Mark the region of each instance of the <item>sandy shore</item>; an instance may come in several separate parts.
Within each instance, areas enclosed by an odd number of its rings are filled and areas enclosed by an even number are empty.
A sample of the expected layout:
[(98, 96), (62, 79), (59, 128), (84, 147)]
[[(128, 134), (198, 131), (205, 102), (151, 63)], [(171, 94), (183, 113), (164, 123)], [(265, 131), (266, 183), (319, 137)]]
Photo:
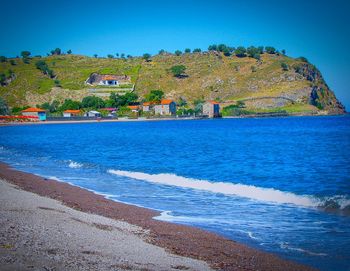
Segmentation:
[[(45, 179), (35, 175), (11, 169), (5, 164), (0, 164), (0, 177), (24, 190), (40, 195), (39, 197), (31, 193), (16, 190), (2, 182), (0, 188), (1, 212), (8, 215), (4, 218), (1, 213), (0, 265), (8, 259), (7, 267), (16, 266), (12, 259), (18, 257), (23, 260), (29, 259), (25, 264), (33, 265), (31, 261), (38, 263), (47, 262), (49, 267), (53, 267), (63, 261), (68, 264), (72, 262), (77, 265), (46, 270), (90, 270), (79, 267), (79, 263), (86, 264), (93, 270), (205, 270), (209, 268), (201, 260), (209, 264), (212, 268), (226, 270), (315, 270), (310, 268), (246, 246), (209, 232), (192, 227), (159, 221), (152, 219), (158, 212), (152, 210), (115, 202), (83, 189), (64, 183)], [(48, 235), (50, 238), (47, 244), (56, 243), (52, 248), (44, 245), (35, 252), (30, 244), (35, 243), (45, 244)], [(33, 213), (47, 221), (54, 221), (42, 226), (30, 218)], [(27, 231), (28, 228), (16, 228), (17, 220), (22, 220), (22, 224), (32, 229), (34, 224), (38, 226), (38, 232)], [(117, 266), (127, 259), (130, 267)], [(18, 199), (26, 197), (31, 198), (27, 204)], [(101, 262), (101, 269), (89, 264), (91, 260), (92, 265)], [(60, 238), (53, 238), (58, 231)], [(113, 259), (117, 265), (111, 268)], [(60, 202), (50, 201), (54, 198)], [(24, 193), (24, 197), (17, 193)], [(44, 201), (37, 202), (38, 198)], [(61, 240), (62, 246), (58, 246)], [(71, 218), (76, 216), (77, 220)], [(26, 242), (30, 245), (25, 246)]]

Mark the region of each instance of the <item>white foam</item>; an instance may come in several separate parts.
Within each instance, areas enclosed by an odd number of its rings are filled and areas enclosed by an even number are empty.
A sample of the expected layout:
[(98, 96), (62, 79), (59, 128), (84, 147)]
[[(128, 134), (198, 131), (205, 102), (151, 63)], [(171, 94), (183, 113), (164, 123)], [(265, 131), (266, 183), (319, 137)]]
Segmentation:
[(290, 246), (290, 245), (287, 244), (289, 243), (281, 243), (280, 246), (283, 249), (285, 249), (299, 252), (313, 256), (325, 256), (329, 255), (325, 253), (320, 253), (314, 252), (300, 248)]
[(286, 192), (270, 188), (265, 188), (249, 185), (218, 182), (212, 182), (205, 180), (201, 180), (183, 177), (172, 174), (148, 174), (139, 172), (135, 172), (116, 170), (111, 170), (107, 171), (112, 174), (123, 176), (139, 180), (160, 184), (179, 187), (206, 191), (228, 195), (238, 196), (260, 201), (282, 204), (292, 204), (305, 207), (317, 207), (320, 203), (314, 198), (307, 195), (297, 195), (290, 192)]
[(69, 161), (69, 165), (67, 165), (71, 168), (81, 168), (83, 165), (80, 163), (70, 160)]

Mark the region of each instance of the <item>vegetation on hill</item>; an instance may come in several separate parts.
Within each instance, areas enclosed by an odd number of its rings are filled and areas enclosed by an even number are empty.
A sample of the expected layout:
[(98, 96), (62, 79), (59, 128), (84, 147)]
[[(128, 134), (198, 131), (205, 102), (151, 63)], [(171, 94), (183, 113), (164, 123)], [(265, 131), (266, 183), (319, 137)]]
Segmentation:
[[(56, 100), (62, 103), (65, 99), (80, 100), (87, 96), (99, 95), (99, 92), (93, 92), (85, 82), (92, 73), (106, 74), (127, 75), (131, 77), (131, 82), (134, 86), (133, 90), (141, 102), (151, 90), (162, 90), (166, 98), (173, 99), (178, 102), (182, 99), (194, 107), (197, 100), (219, 100), (222, 108), (233, 105), (240, 101), (245, 102), (245, 110), (251, 112), (272, 111), (276, 108), (290, 112), (308, 112), (343, 113), (345, 109), (337, 99), (325, 82), (320, 72), (304, 58), (293, 58), (286, 56), (285, 50), (278, 51), (273, 47), (257, 47), (251, 46), (247, 48), (240, 46), (235, 48), (222, 44), (209, 46), (208, 51), (203, 52), (199, 49), (190, 49), (178, 50), (172, 54), (161, 49), (157, 55), (152, 56), (146, 52), (142, 57), (135, 57), (116, 54), (106, 57), (90, 57), (71, 54), (70, 50), (65, 55), (58, 47), (46, 57), (32, 56), (29, 51), (22, 51), (21, 58), (10, 58), (0, 57), (0, 95), (10, 107), (51, 103)], [(105, 100), (111, 96), (109, 94), (101, 97)]]

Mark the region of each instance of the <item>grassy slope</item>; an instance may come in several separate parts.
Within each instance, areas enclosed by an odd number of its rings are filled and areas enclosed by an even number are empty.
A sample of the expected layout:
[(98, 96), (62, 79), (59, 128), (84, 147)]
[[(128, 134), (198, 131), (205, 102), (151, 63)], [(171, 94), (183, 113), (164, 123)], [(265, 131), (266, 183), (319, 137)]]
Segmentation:
[[(150, 62), (146, 62), (140, 58), (136, 58), (124, 60), (120, 59), (113, 59), (93, 58), (76, 55), (49, 56), (44, 59), (57, 76), (63, 89), (57, 88), (50, 92), (54, 85), (54, 81), (41, 73), (34, 65), (38, 58), (33, 58), (29, 64), (24, 64), (21, 59), (15, 59), (17, 65), (12, 65), (8, 62), (0, 64), (0, 73), (5, 72), (9, 69), (13, 70), (17, 78), (6, 87), (0, 87), (0, 96), (4, 97), (11, 106), (28, 104), (32, 105), (46, 101), (51, 101), (56, 98), (61, 100), (67, 97), (79, 99), (89, 94), (84, 83), (90, 74), (94, 72), (105, 74), (131, 75), (132, 83), (136, 83), (136, 91), (142, 97), (152, 89), (161, 89), (166, 93), (167, 97), (177, 99), (181, 96), (185, 98), (190, 102), (198, 98), (211, 99), (219, 99), (223, 101), (234, 100), (256, 97), (272, 97), (309, 88), (311, 83), (295, 73), (293, 69), (282, 71), (280, 63), (284, 62), (291, 66), (301, 61), (284, 56), (263, 54), (261, 64), (251, 58), (226, 57), (213, 53), (209, 54), (185, 54), (181, 56), (169, 55), (155, 55)], [(186, 73), (189, 77), (180, 79), (173, 77), (169, 70), (172, 65), (182, 65), (187, 67)], [(306, 97), (304, 103), (291, 107), (291, 111), (297, 110), (301, 111), (310, 110)], [(256, 66), (256, 72), (252, 72), (251, 66)]]

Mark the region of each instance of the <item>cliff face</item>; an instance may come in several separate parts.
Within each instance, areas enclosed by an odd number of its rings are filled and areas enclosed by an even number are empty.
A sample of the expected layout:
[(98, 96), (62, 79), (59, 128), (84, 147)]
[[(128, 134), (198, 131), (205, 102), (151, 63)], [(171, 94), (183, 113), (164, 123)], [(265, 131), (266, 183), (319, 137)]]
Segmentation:
[[(304, 59), (296, 59), (282, 55), (263, 53), (259, 61), (249, 57), (225, 56), (219, 52), (189, 53), (178, 56), (170, 54), (153, 56), (149, 62), (139, 58), (121, 59), (93, 58), (76, 55), (63, 55), (40, 58), (31, 58), (29, 64), (23, 63), (22, 59), (17, 58), (5, 63), (0, 63), (0, 73), (9, 74), (10, 69), (14, 79), (0, 87), (0, 96), (4, 98), (10, 106), (34, 105), (55, 100), (62, 101), (67, 98), (79, 100), (88, 95), (99, 95), (105, 98), (109, 96), (110, 90), (94, 89), (85, 83), (88, 77), (94, 73), (103, 74), (126, 75), (130, 76), (130, 84), (141, 99), (151, 90), (160, 89), (164, 91), (167, 97), (176, 100), (183, 98), (191, 105), (196, 99), (216, 99), (222, 103), (222, 107), (240, 101), (244, 101), (248, 110), (255, 112), (263, 112), (276, 109), (299, 113), (309, 113), (338, 114), (346, 112), (343, 106), (337, 99), (325, 82), (320, 72), (311, 64)], [(35, 63), (39, 60), (43, 60), (54, 73), (56, 78), (52, 79), (36, 68)], [(182, 65), (186, 67), (185, 76), (177, 78), (172, 73), (170, 68), (175, 65)], [(115, 89), (114, 91), (125, 91), (127, 89)]]
[(297, 73), (301, 74), (304, 78), (312, 83), (312, 89), (310, 95), (309, 103), (315, 106), (321, 110), (327, 110), (331, 114), (340, 114), (345, 113), (345, 107), (341, 103), (341, 102), (337, 100), (333, 91), (331, 91), (323, 78), (319, 70), (313, 65), (309, 63), (305, 63), (303, 64), (295, 65), (294, 68)]

